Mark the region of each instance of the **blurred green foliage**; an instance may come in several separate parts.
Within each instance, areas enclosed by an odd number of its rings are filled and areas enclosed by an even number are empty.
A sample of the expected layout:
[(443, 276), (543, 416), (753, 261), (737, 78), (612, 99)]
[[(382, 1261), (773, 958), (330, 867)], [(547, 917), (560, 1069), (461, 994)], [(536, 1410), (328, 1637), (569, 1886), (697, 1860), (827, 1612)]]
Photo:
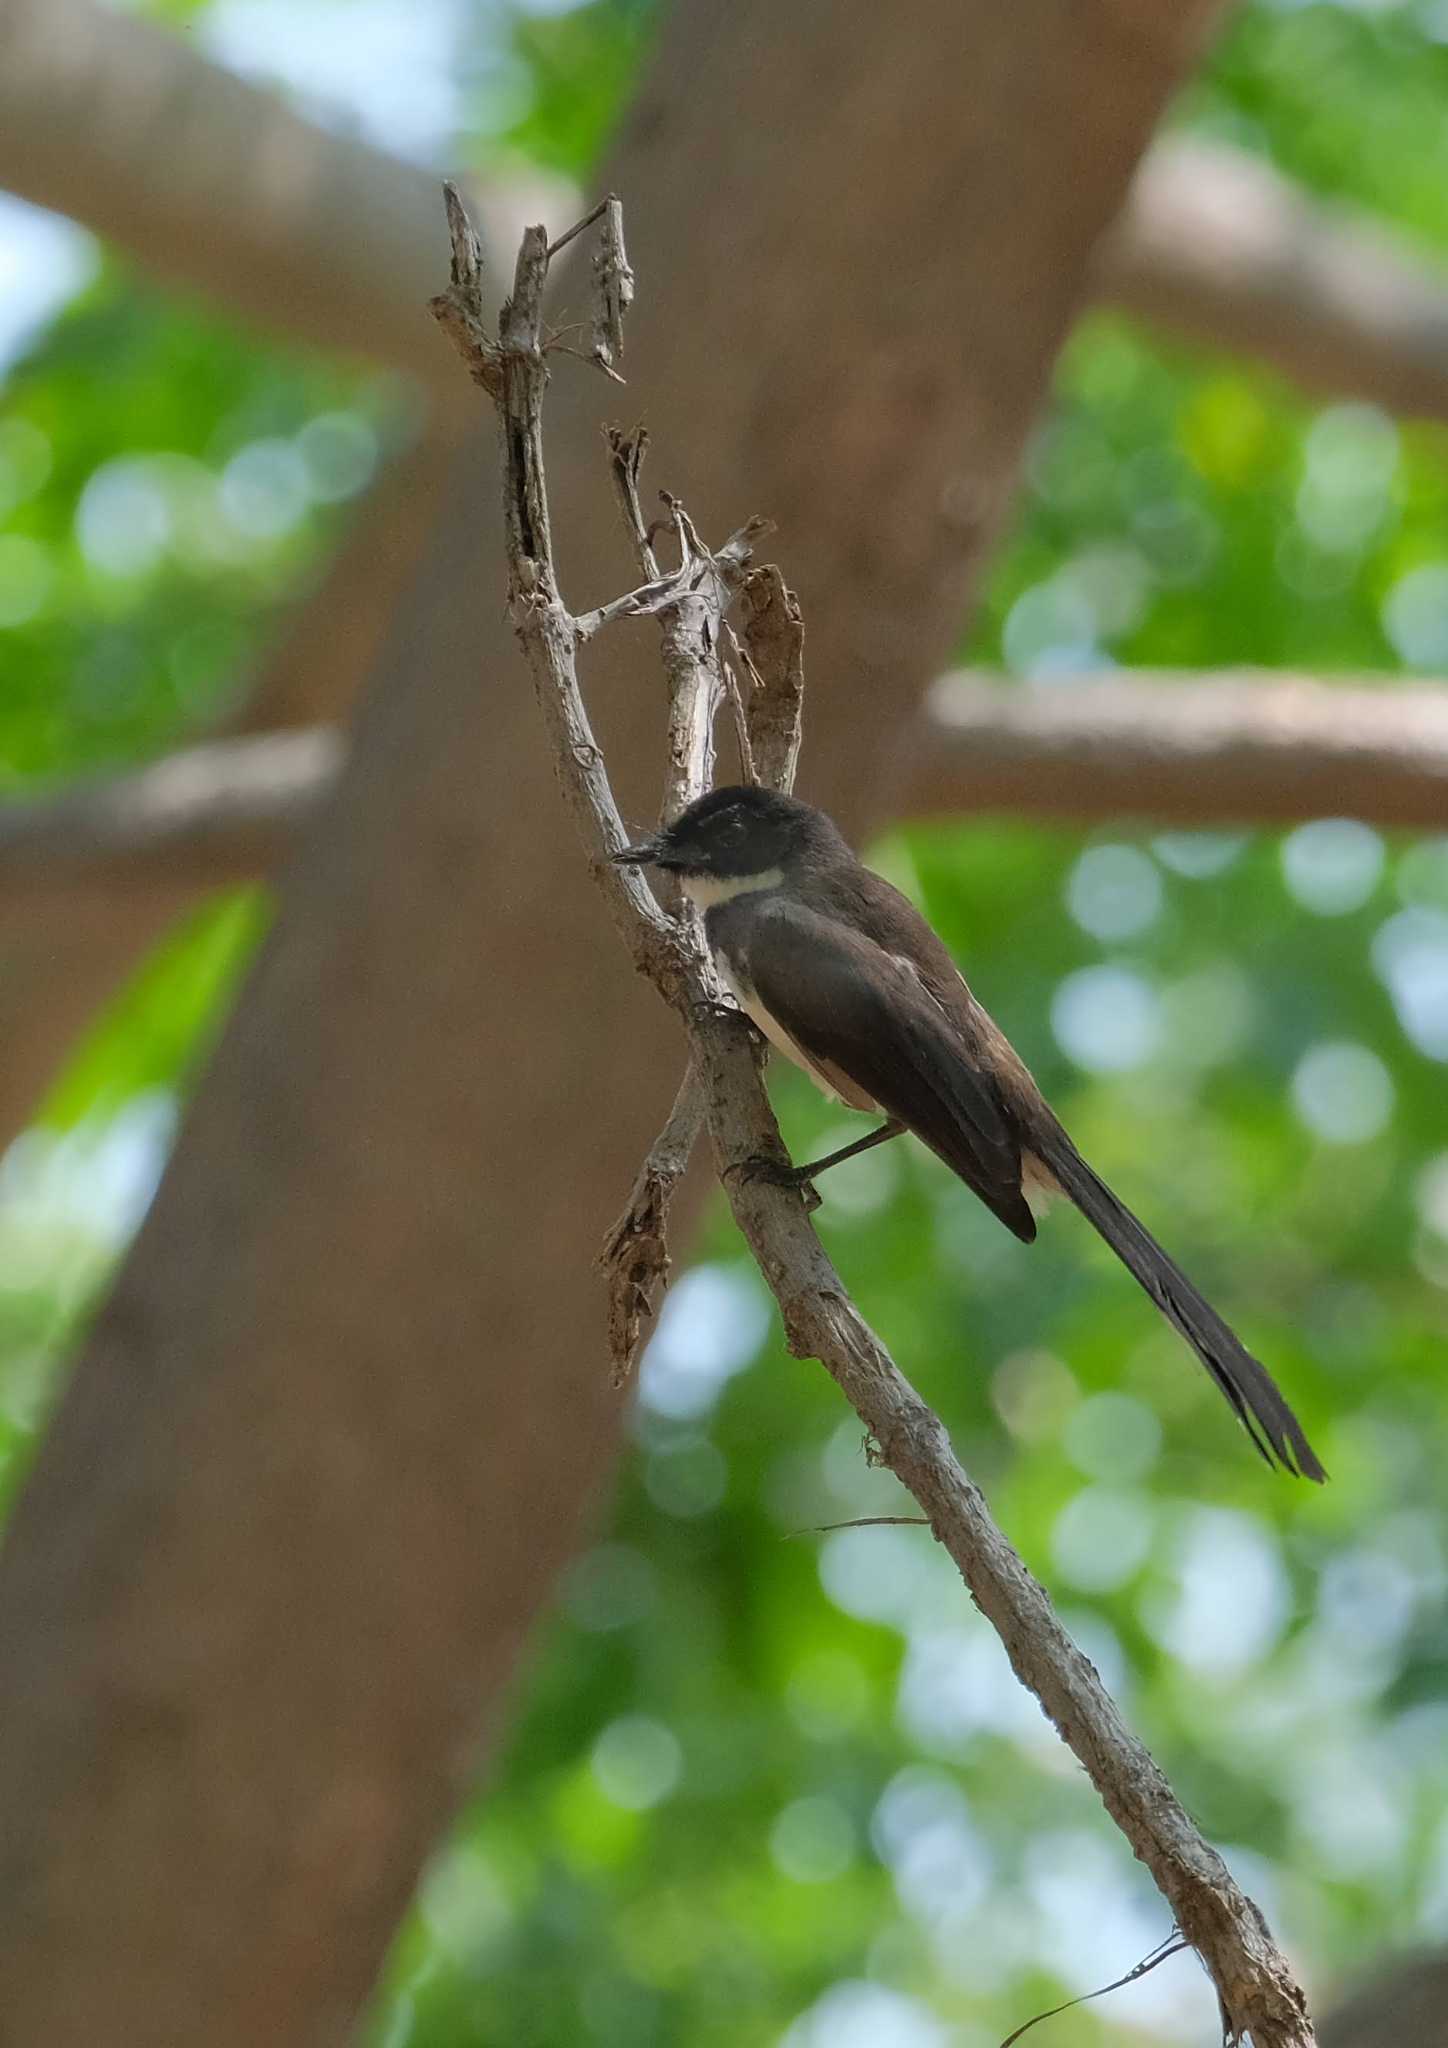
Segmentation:
[(1283, 0), (1235, 10), (1210, 65), (1184, 95), (1180, 117), (1208, 131), (1270, 155), (1280, 168), (1325, 194), (1361, 205), (1423, 238), (1448, 241), (1448, 137), (1441, 115), (1448, 84), (1448, 40), (1439, 0), (1389, 0), (1385, 5), (1323, 5)]
[[(1448, 840), (1390, 841), (1340, 822), (1284, 835), (1070, 834), (987, 824), (911, 830), (876, 853), (926, 907), (1082, 1142), (1277, 1370), (1336, 1477), (1321, 1495), (1266, 1474), (1199, 1369), (1082, 1224), (1063, 1214), (1028, 1251), (916, 1148), (897, 1144), (831, 1176), (820, 1225), (861, 1303), (946, 1420), (997, 1511), (1177, 1784), (1325, 1991), (1385, 1944), (1448, 1939), (1448, 1545), (1442, 1498), (1448, 1319)], [(397, 1949), (372, 2034), (380, 2048), (597, 2043), (602, 2047), (985, 2048), (1038, 2007), (1116, 1976), (1168, 1932), (1160, 1905), (922, 1530), (816, 1528), (903, 1507), (822, 1372), (782, 1356), (754, 1277), (718, 1221), (650, 1354), (618, 1499), (539, 1637), (506, 1754), (429, 1879)], [(0, 402), (0, 758), (13, 781), (144, 755), (211, 715), (242, 684), (282, 600), (307, 579), (393, 422), (383, 388), (244, 338), (109, 265), (13, 372)], [(1058, 683), (1102, 663), (1443, 671), (1448, 661), (1448, 436), (1356, 405), (1311, 406), (1251, 366), (1184, 352), (1100, 314), (1077, 331), (1031, 453), (1018, 523), (965, 652)], [(166, 1149), (172, 1102), (264, 915), (239, 898), (179, 932), (100, 1023), (37, 1126), (0, 1168), (0, 1472), (19, 1472), (56, 1356), (140, 1208)], [(1437, 242), (1448, 241), (1445, 12), (1425, 5), (1255, 5), (1242, 10), (1175, 116)], [(578, 171), (599, 147), (648, 41), (647, 9), (605, 0), (581, 9), (469, 16), (472, 41), (521, 80), (505, 119), (469, 143)], [(1061, 2042), (1213, 2040), (1210, 1991), (1185, 1961), (1042, 2033)], [(839, 1125), (794, 1075), (775, 1087), (796, 1150), (823, 1149)]]
[(389, 430), (381, 382), (258, 344), (193, 303), (177, 301), (110, 262), (6, 382), (0, 428), (0, 777), (46, 776), (138, 758), (219, 712), (243, 691), (277, 606), (296, 589), (336, 526), (335, 507), (365, 486), (375, 465), (378, 435)]
[(582, 178), (599, 159), (613, 124), (626, 106), (630, 89), (639, 72), (658, 12), (651, 0), (597, 0), (592, 4), (560, 11), (538, 11), (511, 4), (506, 8), (507, 39), (523, 84), (515, 117), (489, 138), (489, 152), (506, 148), (547, 167)]

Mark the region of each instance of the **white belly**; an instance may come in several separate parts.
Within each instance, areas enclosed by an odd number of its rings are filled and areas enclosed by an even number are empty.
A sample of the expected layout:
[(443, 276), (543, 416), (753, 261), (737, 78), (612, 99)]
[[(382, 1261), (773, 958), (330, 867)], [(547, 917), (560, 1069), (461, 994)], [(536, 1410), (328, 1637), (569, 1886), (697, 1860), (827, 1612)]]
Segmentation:
[[(829, 1099), (856, 1110), (871, 1111), (877, 1106), (860, 1090), (851, 1090), (848, 1077), (824, 1072), (810, 1061), (788, 1033), (761, 1004), (755, 990), (740, 983), (722, 952), (711, 948), (714, 965), (725, 988), (773, 1047), (806, 1073)], [(772, 868), (753, 875), (734, 877), (682, 876), (682, 887), (701, 913), (738, 897), (777, 887), (783, 880), (782, 869)]]
[(725, 987), (744, 1012), (775, 1048), (814, 1079), (828, 1094), (833, 1094), (793, 1040), (763, 1006), (754, 990), (742, 985), (731, 970), (728, 960), (722, 952), (715, 951), (713, 955), (716, 970)]
[(873, 1112), (877, 1106), (862, 1090), (854, 1089), (846, 1077), (836, 1071), (826, 1072), (812, 1063), (790, 1035), (761, 1003), (755, 990), (740, 983), (723, 954), (716, 950), (713, 954), (714, 963), (723, 985), (772, 1046), (803, 1071), (829, 1100), (858, 1111)]

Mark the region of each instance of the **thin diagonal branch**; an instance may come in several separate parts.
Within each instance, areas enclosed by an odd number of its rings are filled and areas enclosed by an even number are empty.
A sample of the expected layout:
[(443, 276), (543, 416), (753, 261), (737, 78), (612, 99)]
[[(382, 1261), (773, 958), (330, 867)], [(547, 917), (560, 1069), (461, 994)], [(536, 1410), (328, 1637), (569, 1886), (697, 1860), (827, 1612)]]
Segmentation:
[[(631, 896), (609, 887), (610, 909), (635, 961), (683, 1018), (704, 1088), (714, 1157), (736, 1218), (779, 1305), (790, 1350), (821, 1359), (865, 1423), (883, 1459), (919, 1501), (982, 1611), (998, 1630), (1019, 1679), (1031, 1689), (1087, 1771), (1103, 1801), (1171, 1905), (1174, 1918), (1211, 1973), (1229, 2037), (1251, 2036), (1257, 2048), (1312, 2048), (1305, 2001), (1258, 1910), (1196, 1830), (1150, 1756), (1128, 1729), (1091, 1665), (1065, 1634), (1046, 1596), (991, 1519), (980, 1494), (960, 1468), (942, 1424), (908, 1383), (860, 1315), (814, 1232), (800, 1196), (730, 1170), (736, 1164), (780, 1143), (744, 1025), (712, 1004), (703, 961), (687, 926), (674, 926), (671, 946), (660, 945), (657, 906), (638, 912)], [(502, 334), (503, 394), (499, 407), (512, 615), (557, 752), (555, 761), (566, 799), (600, 880), (618, 843), (618, 812), (588, 727), (576, 670), (576, 635), (557, 589), (548, 545), (542, 447), (541, 299), (547, 238), (537, 228), (527, 234)], [(701, 671), (695, 686), (707, 693), (711, 679)]]
[(698, 573), (695, 563), (686, 561), (680, 568), (663, 575), (592, 610), (578, 615), (575, 621), (577, 640), (582, 644), (593, 638), (603, 628), (624, 618), (656, 615), (669, 610), (695, 585)]

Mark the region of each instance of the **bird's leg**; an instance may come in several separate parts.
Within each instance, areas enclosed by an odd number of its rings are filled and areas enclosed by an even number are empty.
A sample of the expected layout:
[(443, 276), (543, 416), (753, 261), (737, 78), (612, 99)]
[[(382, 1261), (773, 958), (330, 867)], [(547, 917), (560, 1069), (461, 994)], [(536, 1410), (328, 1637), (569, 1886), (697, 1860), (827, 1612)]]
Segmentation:
[(895, 1119), (891, 1119), (870, 1134), (821, 1158), (803, 1165), (788, 1165), (761, 1154), (743, 1162), (737, 1170), (746, 1178), (760, 1178), (775, 1185), (796, 1188), (815, 1198), (808, 1203), (811, 1208), (817, 1206), (819, 1199), (811, 1184), (818, 1174), (901, 1134), (907, 1126)]
[(806, 1165), (796, 1166), (789, 1170), (796, 1181), (802, 1183), (815, 1178), (818, 1174), (867, 1151), (904, 1133), (906, 1126), (900, 1121), (890, 1119), (876, 1130), (856, 1141)]

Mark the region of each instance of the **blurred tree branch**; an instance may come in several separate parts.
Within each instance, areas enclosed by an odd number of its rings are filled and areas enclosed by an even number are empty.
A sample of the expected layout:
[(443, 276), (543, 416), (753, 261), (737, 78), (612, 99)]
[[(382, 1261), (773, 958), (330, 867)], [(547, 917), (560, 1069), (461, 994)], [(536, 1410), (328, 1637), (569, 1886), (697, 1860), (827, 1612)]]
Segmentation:
[[(1448, 821), (1448, 685), (1384, 679), (1375, 687), (1244, 669), (1213, 674), (1133, 671), (1056, 687), (1034, 687), (982, 672), (950, 673), (934, 686), (919, 717), (905, 726), (883, 786), (898, 817), (993, 813), (1095, 824), (1255, 825), (1349, 815), (1385, 829), (1441, 829)], [(343, 742), (332, 728), (204, 742), (133, 771), (0, 806), (0, 906), (10, 921), (177, 895), (274, 876), (340, 772)]]
[[(449, 411), (461, 403), (446, 352), (420, 311), (446, 252), (428, 172), (305, 120), (274, 93), (238, 78), (165, 29), (87, 0), (0, 0), (0, 185), (91, 226), (161, 276), (275, 332), (406, 371)], [(1391, 410), (1448, 418), (1448, 272), (1381, 225), (1316, 200), (1259, 160), (1223, 146), (1173, 139), (1154, 148), (1092, 269), (1098, 296), (1210, 345), (1257, 356), (1306, 389), (1368, 398)], [(513, 193), (479, 190), (469, 196), (493, 245), (512, 248), (512, 232), (488, 233), (494, 199), (509, 207)]]
[(1387, 829), (1443, 829), (1448, 823), (1448, 691), (1440, 684), (1383, 679), (1377, 686), (1313, 679), (1271, 670), (1212, 673), (1128, 671), (1060, 686), (1002, 685), (999, 679), (971, 672), (948, 675), (930, 690), (923, 717), (904, 730), (893, 788), (906, 815), (993, 811), (1090, 823), (1122, 819), (1196, 826), (1272, 824), (1348, 815)]
[(276, 93), (248, 82), (202, 55), (181, 34), (90, 0), (0, 0), (0, 184), (109, 238), (162, 281), (203, 294), (264, 330), (348, 354), (362, 353), (420, 379), (447, 406), (443, 375), (452, 366), (422, 308), (447, 248), (436, 216), (435, 181), (425, 170), (305, 120)]
[(1321, 2048), (1409, 2048), (1448, 2048), (1448, 1953), (1422, 1950), (1393, 1954), (1378, 1971), (1333, 2007), (1320, 2026)]
[[(478, 450), (464, 447), (364, 703), (341, 783), (290, 872), (277, 921), (188, 1113), (173, 1159), (42, 1445), (0, 1555), (0, 1971), (11, 2039), (287, 2048), (347, 2032), (426, 1857), (476, 1772), (481, 1733), (501, 1716), (518, 1654), (613, 1462), (619, 1405), (602, 1367), (593, 1247), (648, 1138), (642, 1122), (665, 1040), (637, 1003), (556, 817), (550, 771), (480, 541), (491, 496)], [(1021, 450), (1082, 288), (1084, 264), (1216, 11), (1208, 2), (918, 0), (884, 63), (874, 0), (810, 9), (679, 0), (608, 172), (631, 197), (631, 255), (650, 286), (631, 333), (632, 368), (705, 531), (747, 495), (786, 520), (822, 675), (811, 740), (811, 790), (855, 831), (878, 801), (878, 735), (911, 714), (957, 633), (974, 573), (999, 534)], [(588, 518), (599, 461), (596, 395), (558, 391), (550, 453), (561, 552), (582, 594), (618, 587), (616, 526)], [(590, 690), (633, 808), (658, 744), (656, 697), (638, 688), (633, 626), (590, 648)], [(385, 268), (360, 213), (354, 231)]]
[(1201, 343), (1265, 362), (1310, 393), (1367, 398), (1390, 412), (1439, 419), (1448, 416), (1448, 270), (1380, 222), (1342, 206), (1323, 203), (1260, 159), (1226, 146), (1185, 139), (1159, 145), (1144, 162), (1119, 222), (1100, 247), (1095, 266), (1096, 289), (1104, 300)]
[(58, 912), (84, 915), (91, 904), (115, 910), (160, 895), (164, 915), (200, 891), (270, 877), (291, 853), (302, 827), (339, 779), (344, 748), (340, 729), (329, 725), (216, 740), (173, 752), (139, 769), (72, 785), (47, 798), (31, 798), (0, 806), (0, 901), (13, 919), (27, 902), (48, 921)]

